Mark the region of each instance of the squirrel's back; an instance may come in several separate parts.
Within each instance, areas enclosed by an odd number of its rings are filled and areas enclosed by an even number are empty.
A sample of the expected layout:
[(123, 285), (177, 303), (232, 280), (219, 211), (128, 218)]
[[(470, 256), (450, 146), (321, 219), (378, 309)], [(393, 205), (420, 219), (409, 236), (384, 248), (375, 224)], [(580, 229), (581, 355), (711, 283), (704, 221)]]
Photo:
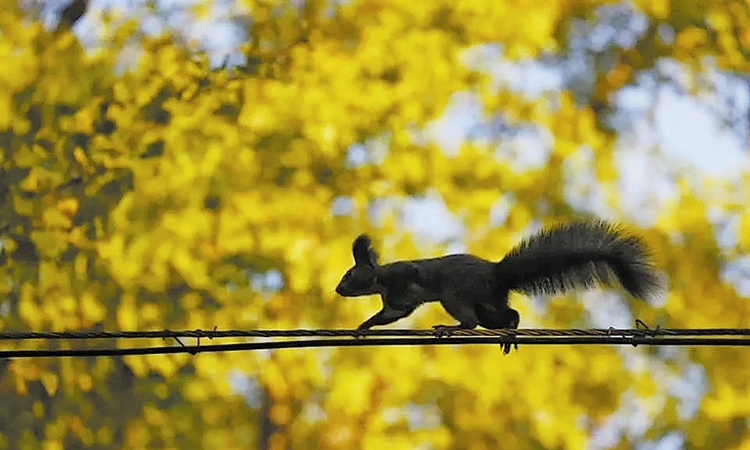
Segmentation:
[(658, 272), (652, 264), (650, 254), (642, 242), (635, 236), (624, 231), (618, 226), (602, 221), (565, 223), (550, 227), (523, 241), (509, 252), (496, 266), (498, 282), (503, 289), (520, 291), (529, 294), (550, 294), (559, 293), (575, 288), (587, 288), (597, 284), (609, 286), (616, 280), (634, 297), (645, 299), (659, 294), (662, 289), (662, 282)]

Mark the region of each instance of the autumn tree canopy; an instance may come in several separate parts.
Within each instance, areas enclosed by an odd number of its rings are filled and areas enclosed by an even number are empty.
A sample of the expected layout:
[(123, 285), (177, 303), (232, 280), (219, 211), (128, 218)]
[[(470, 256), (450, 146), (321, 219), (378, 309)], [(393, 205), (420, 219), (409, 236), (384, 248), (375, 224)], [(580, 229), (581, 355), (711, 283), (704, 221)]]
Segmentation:
[[(747, 86), (750, 67), (750, 5), (744, 0), (672, 2), (666, 0), (521, 2), (249, 1), (182, 8), (189, 19), (231, 21), (242, 42), (225, 65), (175, 26), (146, 31), (146, 17), (158, 13), (151, 4), (84, 12), (92, 34), (74, 33), (81, 23), (73, 10), (64, 25), (50, 26), (28, 2), (1, 2), (0, 24), (0, 331), (352, 328), (380, 307), (378, 298), (342, 299), (332, 289), (351, 261), (351, 240), (362, 231), (372, 234), (384, 260), (433, 256), (460, 249), (494, 260), (542, 224), (595, 216), (625, 223), (644, 237), (670, 281), (663, 303), (649, 305), (608, 290), (537, 299), (513, 296), (524, 327), (630, 326), (633, 316), (663, 327), (750, 327), (750, 291), (747, 285), (750, 248), (750, 166), (725, 179), (680, 169), (654, 142), (649, 152), (630, 144), (639, 119), (621, 101), (625, 92), (668, 85), (690, 99), (715, 98), (726, 84)], [(110, 358), (17, 359), (0, 363), (0, 449), (125, 448), (370, 448), (628, 448), (657, 441), (687, 448), (750, 448), (750, 353), (743, 348), (524, 347), (505, 358), (496, 346), (377, 347)], [(414, 206), (427, 203), (444, 208), (454, 231), (450, 239), (428, 239), (413, 230)], [(395, 325), (420, 329), (452, 320), (436, 304)], [(739, 113), (730, 105), (714, 113), (732, 129), (747, 134), (747, 100)], [(2, 342), (0, 349), (108, 345), (82, 342)], [(639, 198), (629, 195), (634, 176), (645, 187)], [(691, 128), (680, 116), (671, 126)], [(229, 11), (217, 20), (213, 7)]]

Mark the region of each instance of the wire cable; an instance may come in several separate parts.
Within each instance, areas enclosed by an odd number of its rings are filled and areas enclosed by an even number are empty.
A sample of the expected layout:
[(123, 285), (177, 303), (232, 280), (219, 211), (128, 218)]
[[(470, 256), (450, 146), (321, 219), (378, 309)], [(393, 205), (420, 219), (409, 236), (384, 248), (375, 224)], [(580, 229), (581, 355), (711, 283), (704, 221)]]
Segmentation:
[[(26, 332), (0, 331), (0, 340), (73, 339), (105, 339), (112, 338), (125, 339), (148, 338), (206, 338), (210, 339), (236, 337), (275, 338), (280, 337), (346, 337), (381, 336), (397, 337), (412, 336), (417, 337), (434, 336), (434, 330), (384, 329), (361, 331), (344, 329), (246, 330), (197, 330), (176, 331), (166, 330), (142, 331), (65, 331)], [(616, 329), (492, 329), (454, 330), (451, 336), (501, 336), (550, 336), (563, 337), (586, 336), (620, 336), (625, 337), (652, 336), (743, 336), (750, 337), (750, 329), (715, 328), (711, 329)]]
[[(227, 337), (266, 337), (313, 336), (324, 337), (357, 335), (355, 330), (308, 330), (200, 331), (102, 332), (70, 332), (0, 333), (0, 339), (58, 339), (124, 338), (175, 338), (178, 344), (153, 347), (52, 349), (14, 349), (0, 350), (0, 358), (73, 357), (144, 355), (241, 351), (304, 348), (370, 346), (464, 345), (490, 344), (503, 345), (511, 344), (526, 345), (614, 345), (685, 346), (750, 346), (750, 329), (738, 329), (666, 330), (661, 329), (615, 330), (549, 330), (519, 329), (515, 330), (461, 330), (450, 337), (436, 338), (431, 330), (371, 330), (365, 334), (382, 337), (351, 339), (308, 339), (205, 345), (188, 346), (179, 341), (180, 337), (210, 338)], [(728, 335), (741, 337), (717, 337)]]

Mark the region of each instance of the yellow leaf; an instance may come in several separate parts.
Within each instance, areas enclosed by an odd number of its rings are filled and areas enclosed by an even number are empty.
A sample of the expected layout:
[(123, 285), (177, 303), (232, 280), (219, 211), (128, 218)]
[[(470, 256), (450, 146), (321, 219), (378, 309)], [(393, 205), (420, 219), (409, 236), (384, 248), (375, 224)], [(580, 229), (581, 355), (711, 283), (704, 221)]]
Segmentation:
[(149, 367), (146, 361), (147, 357), (141, 356), (124, 356), (123, 359), (126, 364), (136, 377), (142, 378), (146, 376), (149, 371)]
[(107, 312), (105, 307), (98, 301), (92, 292), (86, 290), (81, 297), (80, 308), (83, 318), (87, 323), (92, 324), (100, 322), (104, 320)]
[(74, 270), (77, 277), (82, 280), (85, 279), (88, 273), (88, 257), (83, 253), (79, 253), (76, 257), (74, 264)]
[(47, 439), (42, 442), (42, 450), (64, 450), (64, 447), (62, 441), (58, 439)]
[(269, 416), (274, 423), (278, 425), (287, 425), (292, 417), (292, 412), (287, 404), (281, 403), (275, 403), (271, 408), (269, 412)]
[(141, 305), (139, 312), (140, 319), (141, 319), (143, 324), (150, 324), (157, 323), (160, 321), (162, 314), (162, 309), (157, 305), (153, 303), (146, 303)]
[(131, 295), (125, 294), (122, 298), (117, 309), (117, 320), (118, 328), (124, 331), (134, 331), (139, 328), (138, 313), (137, 305)]
[[(93, 123), (94, 119), (91, 108), (85, 108), (78, 111), (73, 117), (71, 132), (77, 132), (87, 134), (93, 134)], [(75, 151), (74, 156), (75, 158)]]
[(636, 5), (642, 10), (656, 19), (662, 20), (667, 18), (671, 12), (671, 7), (672, 3), (668, 0), (636, 0)]
[(171, 378), (179, 368), (178, 366), (169, 355), (158, 355), (149, 357), (148, 363), (150, 368), (167, 379)]
[(35, 299), (35, 288), (31, 283), (27, 282), (22, 284), (20, 291), (20, 298), (18, 308), (18, 312), (21, 319), (32, 329), (41, 329), (45, 319)]
[(653, 381), (647, 377), (641, 376), (636, 380), (635, 391), (639, 397), (647, 399), (655, 395), (657, 387)]
[(47, 208), (43, 211), (42, 218), (46, 227), (51, 228), (58, 228), (65, 229), (69, 228), (72, 224), (70, 217), (66, 214), (60, 209), (60, 205), (58, 202), (57, 208)]
[(93, 387), (93, 379), (90, 374), (85, 373), (80, 375), (79, 376), (77, 382), (80, 389), (84, 392), (89, 392)]
[(690, 51), (706, 42), (707, 36), (706, 32), (704, 29), (696, 27), (690, 27), (678, 34), (676, 38), (675, 45), (687, 52)]
[(58, 201), (57, 206), (58, 211), (65, 216), (69, 218), (73, 216), (77, 213), (79, 205), (79, 199), (71, 197)]
[(58, 388), (59, 384), (59, 378), (57, 374), (49, 372), (43, 373), (40, 381), (44, 387), (47, 393), (50, 397), (54, 396)]
[[(725, 380), (717, 380), (712, 392), (704, 399), (704, 403), (702, 410), (711, 418), (718, 421), (725, 421), (730, 419), (735, 416), (745, 416), (750, 415), (750, 405), (747, 401), (747, 390), (743, 393), (736, 390)], [(747, 369), (743, 371), (747, 374)]]
[(38, 191), (39, 187), (39, 181), (38, 172), (35, 170), (31, 170), (27, 176), (20, 183), (19, 187), (25, 191), (30, 192), (34, 192)]
[(60, 300), (59, 307), (61, 312), (65, 314), (72, 314), (76, 312), (77, 306), (77, 302), (75, 298), (71, 295), (64, 295)]
[(293, 270), (287, 280), (290, 288), (293, 292), (298, 293), (305, 293), (310, 291), (312, 283), (312, 274), (307, 270), (300, 268), (300, 270), (295, 271)]
[(746, 208), (742, 214), (740, 218), (737, 234), (739, 242), (738, 243), (742, 252), (746, 254), (750, 253), (750, 210)]
[(364, 437), (362, 445), (362, 449), (368, 449), (377, 450), (384, 449), (405, 450), (414, 448), (415, 442), (403, 434), (399, 433), (388, 432), (386, 433), (367, 433)]
[(208, 382), (204, 380), (194, 379), (186, 382), (182, 390), (183, 394), (188, 401), (198, 402), (202, 402), (210, 399), (213, 393), (211, 389), (208, 388)]
[(4, 130), (9, 129), (11, 125), (13, 120), (13, 109), (11, 103), (11, 92), (5, 89), (0, 89), (0, 130)]
[(370, 406), (371, 390), (375, 381), (371, 372), (365, 369), (361, 369), (350, 367), (345, 370), (338, 370), (335, 374), (327, 400), (327, 409), (331, 411), (340, 411), (347, 416), (355, 416), (361, 414)]
[(45, 410), (44, 405), (41, 401), (35, 401), (32, 407), (32, 411), (35, 417), (38, 419), (42, 418), (44, 415)]

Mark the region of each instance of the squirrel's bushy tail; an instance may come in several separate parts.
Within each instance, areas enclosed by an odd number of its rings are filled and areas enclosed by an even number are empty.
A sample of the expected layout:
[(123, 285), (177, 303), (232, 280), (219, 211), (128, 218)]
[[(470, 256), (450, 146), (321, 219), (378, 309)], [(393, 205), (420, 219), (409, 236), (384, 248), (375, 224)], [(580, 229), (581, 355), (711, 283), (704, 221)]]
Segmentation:
[(557, 225), (544, 230), (522, 242), (508, 253), (496, 266), (498, 284), (508, 290), (515, 290), (530, 294), (554, 294), (577, 288), (586, 288), (599, 284), (611, 287), (616, 279), (632, 296), (643, 299), (659, 295), (662, 289), (662, 281), (659, 274), (650, 261), (650, 255), (638, 238), (622, 231), (618, 226), (601, 221)]

